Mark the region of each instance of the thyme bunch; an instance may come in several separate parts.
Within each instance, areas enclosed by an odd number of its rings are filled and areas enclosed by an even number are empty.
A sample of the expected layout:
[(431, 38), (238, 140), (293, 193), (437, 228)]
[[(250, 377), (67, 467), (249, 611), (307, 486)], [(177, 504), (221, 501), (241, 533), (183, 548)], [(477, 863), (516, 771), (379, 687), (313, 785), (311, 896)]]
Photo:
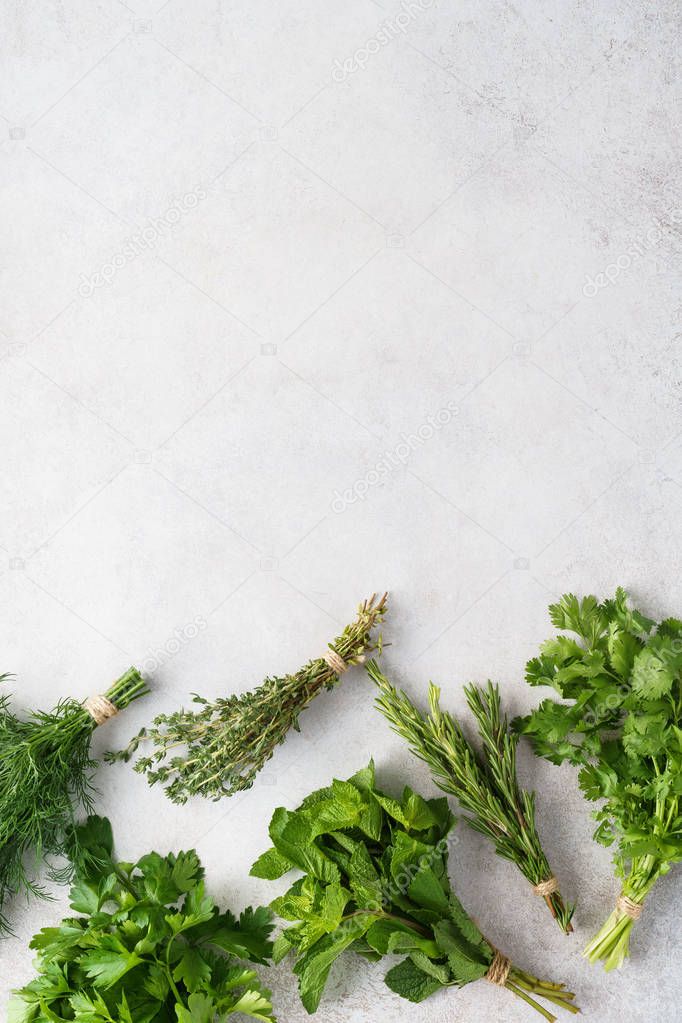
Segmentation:
[(326, 655), (313, 659), (292, 675), (269, 677), (255, 690), (210, 701), (194, 693), (192, 701), (202, 709), (181, 709), (171, 714), (155, 717), (153, 728), (141, 730), (123, 751), (110, 755), (111, 759), (130, 760), (145, 739), (155, 746), (152, 753), (137, 760), (134, 770), (146, 775), (149, 784), (162, 784), (169, 799), (178, 804), (185, 803), (190, 796), (198, 795), (216, 800), (251, 787), (257, 774), (292, 728), (299, 730), (299, 715), (322, 690), (333, 688), (347, 667), (364, 661), (365, 654), (381, 647), (381, 637), (374, 646), (370, 633), (385, 615), (387, 594), (378, 599), (374, 595), (359, 605), (356, 619), (330, 644)]
[(420, 712), (404, 692), (397, 691), (372, 660), (367, 666), (368, 673), (380, 690), (376, 703), (394, 731), (407, 740), (412, 753), (428, 765), (436, 783), (444, 791), (453, 795), (468, 814), (465, 819), (471, 828), (490, 839), (499, 855), (516, 864), (523, 875), (544, 899), (551, 913), (564, 932), (570, 932), (574, 906), (565, 904), (558, 889), (552, 891), (555, 881), (537, 831), (535, 819), (535, 794), (519, 787), (516, 771), (516, 749), (519, 739), (509, 728), (506, 715), (502, 715), (498, 687), (489, 682), (486, 689), (471, 685), (464, 687), (467, 703), (477, 722), (482, 751), (477, 752), (466, 737), (458, 721), (440, 708), (440, 689), (431, 683), (428, 690), (429, 716)]
[[(91, 736), (98, 722), (84, 705), (73, 699), (63, 699), (51, 712), (35, 711), (23, 720), (11, 710), (9, 697), (3, 694), (0, 698), (0, 931), (10, 930), (4, 909), (8, 899), (20, 892), (47, 898), (46, 892), (34, 878), (34, 872), (40, 860), (53, 855), (67, 856), (72, 852), (68, 841), (78, 809), (92, 809), (92, 775), (97, 765), (90, 755)], [(104, 695), (112, 713), (123, 709), (148, 691), (136, 668), (130, 668)], [(52, 867), (49, 876), (59, 881), (66, 881), (72, 872), (70, 867), (59, 869)]]

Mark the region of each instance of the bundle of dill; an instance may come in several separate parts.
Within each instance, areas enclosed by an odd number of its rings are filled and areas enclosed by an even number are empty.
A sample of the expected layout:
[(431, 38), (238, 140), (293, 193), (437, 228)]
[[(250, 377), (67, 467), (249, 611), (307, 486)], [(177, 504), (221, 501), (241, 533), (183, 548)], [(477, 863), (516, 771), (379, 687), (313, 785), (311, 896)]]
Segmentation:
[(192, 699), (202, 710), (182, 709), (169, 715), (157, 715), (152, 729), (143, 728), (123, 751), (107, 755), (109, 759), (130, 761), (142, 741), (149, 740), (155, 748), (151, 755), (139, 758), (134, 766), (137, 772), (146, 774), (149, 784), (161, 783), (170, 801), (183, 805), (190, 796), (198, 795), (216, 800), (251, 787), (257, 774), (292, 728), (298, 730), (299, 715), (323, 689), (331, 689), (348, 667), (363, 662), (367, 653), (381, 648), (381, 637), (373, 644), (371, 633), (386, 612), (387, 593), (378, 600), (373, 596), (359, 605), (356, 619), (329, 645), (325, 654), (310, 661), (294, 674), (268, 678), (255, 690), (211, 701), (194, 694)]
[[(61, 700), (51, 712), (33, 711), (24, 720), (12, 712), (8, 695), (0, 696), (0, 931), (10, 930), (4, 911), (7, 900), (20, 892), (46, 897), (46, 893), (33, 875), (41, 859), (54, 855), (65, 856), (72, 851), (68, 843), (78, 810), (92, 808), (92, 775), (97, 765), (90, 755), (91, 736), (97, 726), (148, 691), (136, 668), (130, 668), (104, 695), (94, 697), (82, 704), (74, 699)], [(60, 869), (50, 867), (50, 877), (59, 881), (68, 880), (71, 866)]]
[(376, 704), (395, 732), (407, 740), (412, 752), (429, 766), (436, 784), (444, 791), (453, 795), (469, 814), (465, 819), (472, 828), (493, 841), (497, 854), (515, 863), (537, 894), (543, 897), (549, 910), (563, 931), (572, 932), (571, 918), (575, 907), (564, 903), (542, 847), (535, 823), (535, 794), (519, 787), (516, 771), (516, 749), (519, 740), (509, 727), (506, 716), (502, 716), (498, 687), (489, 682), (485, 690), (472, 684), (464, 688), (468, 705), (477, 722), (481, 743), (481, 752), (476, 751), (466, 737), (458, 721), (440, 708), (440, 689), (430, 683), (428, 695), (430, 715), (420, 713), (405, 693), (395, 689), (372, 660), (367, 666), (368, 673), (380, 690)]

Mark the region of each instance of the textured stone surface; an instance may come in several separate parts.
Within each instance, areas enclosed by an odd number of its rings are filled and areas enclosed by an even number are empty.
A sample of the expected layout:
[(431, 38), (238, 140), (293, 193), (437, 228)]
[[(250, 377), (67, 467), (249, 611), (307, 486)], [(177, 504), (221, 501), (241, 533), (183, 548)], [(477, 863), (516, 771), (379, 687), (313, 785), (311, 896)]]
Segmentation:
[[(548, 630), (545, 604), (564, 589), (605, 593), (621, 582), (652, 612), (680, 613), (682, 466), (679, 159), (679, 9), (674, 0), (511, 2), (246, 0), (47, 0), (36, 9), (0, 0), (0, 204), (4, 226), (0, 278), (0, 416), (4, 454), (0, 499), (1, 670), (15, 671), (17, 704), (47, 706), (59, 693), (86, 697), (134, 661), (146, 669), (155, 693), (97, 735), (97, 750), (120, 744), (157, 710), (173, 708), (193, 690), (212, 695), (242, 690), (317, 653), (374, 588), (392, 590), (386, 666), (415, 697), (433, 677), (451, 710), (463, 710), (461, 682), (498, 678), (512, 713), (532, 705), (521, 667)], [(532, 971), (570, 983), (588, 1019), (645, 1023), (679, 1016), (679, 870), (660, 884), (635, 932), (632, 960), (617, 977), (587, 966), (578, 954), (616, 897), (608, 853), (590, 842), (591, 821), (572, 772), (539, 763), (523, 750), (521, 773), (538, 790), (540, 830), (566, 895), (579, 895), (576, 935), (563, 939), (513, 869), (462, 826), (451, 854), (456, 889), (492, 939)], [(114, 819), (121, 857), (196, 845), (216, 896), (237, 906), (272, 896), (273, 887), (247, 877), (275, 805), (295, 804), (310, 788), (349, 774), (374, 755), (386, 787), (408, 781), (431, 792), (430, 779), (371, 708), (371, 691), (358, 672), (315, 703), (251, 792), (230, 802), (173, 807), (126, 766), (101, 770), (101, 808)], [(448, 1023), (525, 1021), (530, 1012), (508, 994), (480, 984), (409, 1009), (383, 987), (380, 969), (346, 959), (334, 971), (319, 1021)], [(64, 891), (51, 903), (14, 907), (16, 935), (0, 943), (0, 1014), (11, 986), (31, 977), (27, 939), (67, 908)], [(282, 1021), (306, 1020), (288, 970), (280, 965), (270, 978)]]

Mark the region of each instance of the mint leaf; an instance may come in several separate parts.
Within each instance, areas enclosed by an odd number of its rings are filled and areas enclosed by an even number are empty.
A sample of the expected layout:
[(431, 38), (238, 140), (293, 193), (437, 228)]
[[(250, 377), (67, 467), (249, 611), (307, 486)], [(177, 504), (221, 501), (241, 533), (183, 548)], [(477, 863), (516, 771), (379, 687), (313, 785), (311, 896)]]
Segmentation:
[(412, 960), (408, 958), (390, 969), (385, 976), (385, 982), (392, 991), (404, 998), (414, 1003), (419, 1003), (440, 989), (443, 985), (439, 980), (425, 973), (416, 966)]

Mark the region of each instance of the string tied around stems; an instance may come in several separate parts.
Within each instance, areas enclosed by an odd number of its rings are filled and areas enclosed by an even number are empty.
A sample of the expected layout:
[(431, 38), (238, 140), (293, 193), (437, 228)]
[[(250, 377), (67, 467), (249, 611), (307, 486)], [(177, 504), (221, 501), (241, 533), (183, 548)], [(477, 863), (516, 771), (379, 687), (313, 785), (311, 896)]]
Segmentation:
[(88, 712), (95, 722), (98, 727), (108, 720), (118, 714), (118, 709), (115, 704), (104, 695), (100, 694), (88, 698), (83, 702), (84, 709)]
[(347, 670), (349, 666), (345, 660), (330, 646), (323, 655), (323, 659), (331, 669), (333, 671), (339, 676), (343, 674)]
[(541, 897), (546, 898), (558, 891), (559, 885), (556, 877), (552, 876), (544, 880), (533, 886), (533, 892)]
[(495, 949), (493, 958), (488, 970), (484, 978), (490, 983), (497, 986), (505, 986), (508, 979), (512, 964), (510, 959), (502, 954), (499, 950)]
[(625, 915), (629, 917), (634, 921), (640, 917), (643, 909), (643, 904), (636, 902), (621, 892), (616, 902), (616, 908)]

